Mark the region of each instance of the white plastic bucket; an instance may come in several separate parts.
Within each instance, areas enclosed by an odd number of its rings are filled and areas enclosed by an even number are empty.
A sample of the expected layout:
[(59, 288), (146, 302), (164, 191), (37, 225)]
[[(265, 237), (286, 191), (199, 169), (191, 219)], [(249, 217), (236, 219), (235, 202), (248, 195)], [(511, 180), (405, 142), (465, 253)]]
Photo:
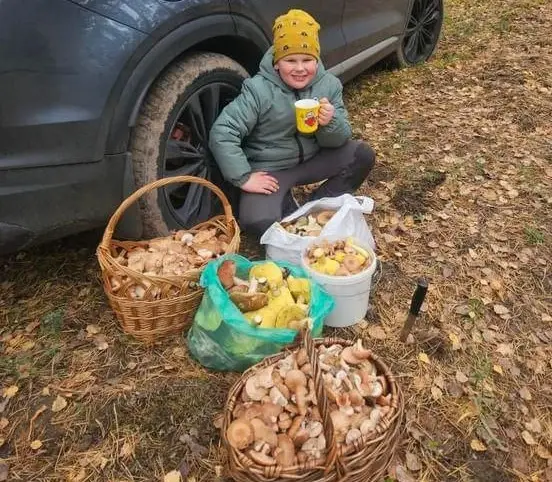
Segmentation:
[[(365, 316), (368, 309), (372, 277), (376, 269), (377, 263), (375, 252), (367, 244), (354, 239), (354, 243), (366, 250), (372, 258), (372, 263), (368, 268), (357, 274), (349, 276), (332, 276), (319, 273), (309, 267), (305, 260), (308, 247), (302, 252), (301, 261), (303, 267), (312, 279), (321, 285), (334, 299), (335, 307), (323, 323), (332, 327), (345, 327), (359, 323)], [(325, 239), (331, 242), (343, 239), (342, 237), (334, 236), (330, 237), (320, 237), (313, 243), (309, 244), (309, 248), (314, 244), (319, 245), (321, 241)]]

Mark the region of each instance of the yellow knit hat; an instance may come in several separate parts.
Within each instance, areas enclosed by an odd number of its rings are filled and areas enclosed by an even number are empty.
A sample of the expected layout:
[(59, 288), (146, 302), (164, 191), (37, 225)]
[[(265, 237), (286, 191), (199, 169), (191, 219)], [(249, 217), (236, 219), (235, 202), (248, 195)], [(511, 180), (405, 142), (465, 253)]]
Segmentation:
[(276, 18), (273, 28), (274, 63), (287, 55), (296, 54), (306, 54), (314, 56), (318, 61), (320, 58), (320, 45), (318, 35), (320, 26), (313, 17), (304, 11), (296, 9), (292, 9), (287, 13)]

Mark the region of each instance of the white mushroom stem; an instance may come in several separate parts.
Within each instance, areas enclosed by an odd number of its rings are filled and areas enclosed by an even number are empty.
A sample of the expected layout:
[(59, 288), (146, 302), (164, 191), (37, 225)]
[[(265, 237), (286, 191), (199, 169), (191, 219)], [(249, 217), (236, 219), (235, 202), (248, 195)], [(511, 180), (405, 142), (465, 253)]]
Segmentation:
[(250, 280), (250, 282), (248, 290), (249, 293), (254, 293), (257, 291), (258, 285), (259, 284), (257, 278), (253, 277)]

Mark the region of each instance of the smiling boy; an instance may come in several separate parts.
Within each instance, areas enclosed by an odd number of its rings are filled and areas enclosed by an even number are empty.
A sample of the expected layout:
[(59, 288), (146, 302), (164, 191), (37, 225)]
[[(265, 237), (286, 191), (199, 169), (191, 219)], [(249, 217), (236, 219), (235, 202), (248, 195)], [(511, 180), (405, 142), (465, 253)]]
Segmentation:
[[(276, 19), (273, 29), (274, 38), (273, 45), (263, 57), (258, 75), (244, 81), (240, 95), (226, 106), (212, 128), (210, 135), (210, 148), (225, 179), (241, 189), (238, 219), (243, 230), (259, 236), (273, 223), (293, 211), (297, 206), (290, 192), (294, 186), (326, 181), (312, 194), (311, 199), (338, 196), (345, 193), (352, 193), (358, 189), (374, 165), (375, 153), (368, 145), (360, 141), (351, 140), (352, 133), (342, 96), (342, 83), (324, 68), (320, 60), (319, 25), (308, 13), (300, 10), (292, 10)], [(304, 135), (297, 131), (294, 105), (297, 100), (319, 98), (318, 128), (314, 134)]]

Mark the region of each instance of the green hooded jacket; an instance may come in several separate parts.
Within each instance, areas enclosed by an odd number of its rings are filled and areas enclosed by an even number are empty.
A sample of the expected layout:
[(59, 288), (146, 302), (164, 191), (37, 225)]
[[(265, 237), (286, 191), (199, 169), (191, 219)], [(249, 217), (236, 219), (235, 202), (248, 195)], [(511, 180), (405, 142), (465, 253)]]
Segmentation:
[[(326, 71), (323, 65), (319, 61), (317, 72), (312, 82), (302, 90), (296, 91), (283, 82), (272, 63), (273, 52), (271, 47), (261, 61), (259, 73), (253, 77), (244, 81), (240, 95), (225, 107), (211, 129), (209, 146), (225, 179), (240, 187), (249, 177), (252, 171), (275, 171), (292, 167), (311, 158), (322, 148), (339, 147), (351, 138), (352, 133), (342, 96), (342, 85), (338, 78)], [(299, 98), (320, 98), (326, 97), (335, 108), (334, 116), (328, 126), (321, 126), (314, 135), (305, 135), (298, 133), (296, 126), (294, 102)]]

